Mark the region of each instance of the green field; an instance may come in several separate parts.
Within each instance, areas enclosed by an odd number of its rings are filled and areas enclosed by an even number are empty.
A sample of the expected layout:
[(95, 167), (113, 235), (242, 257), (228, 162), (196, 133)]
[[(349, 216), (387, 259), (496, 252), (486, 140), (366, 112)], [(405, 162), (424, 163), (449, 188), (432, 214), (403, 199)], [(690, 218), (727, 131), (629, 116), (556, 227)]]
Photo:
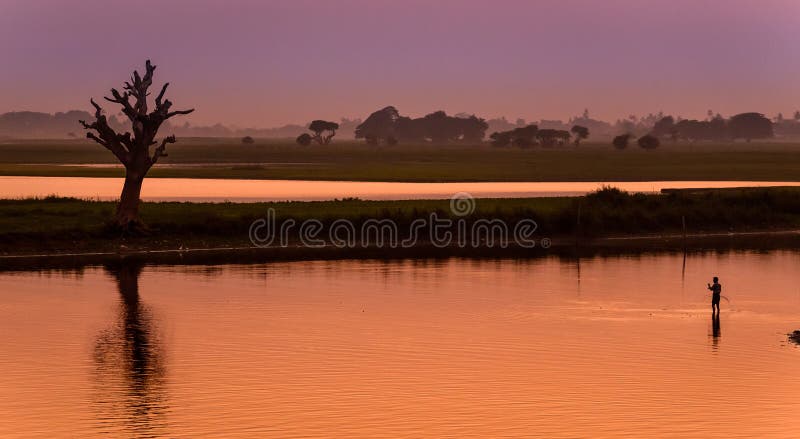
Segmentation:
[[(258, 140), (252, 145), (242, 145), (238, 139), (209, 139), (189, 138), (170, 146), (169, 155), (151, 170), (150, 177), (258, 179), (280, 179), (441, 182), (446, 181), (603, 181), (708, 180), (800, 181), (800, 143), (666, 144), (653, 151), (643, 150), (634, 145), (623, 151), (616, 150), (608, 144), (588, 143), (580, 147), (542, 148), (496, 148), (486, 145), (400, 145), (392, 147), (372, 147), (351, 141), (339, 141), (327, 146), (301, 147), (289, 141)], [(118, 168), (74, 166), (80, 164), (113, 164), (113, 156), (99, 145), (81, 140), (42, 140), (8, 141), (0, 143), (0, 175), (113, 177), (122, 175), (123, 170)]]
[(538, 237), (579, 237), (591, 240), (598, 237), (647, 235), (682, 232), (684, 221), (690, 233), (765, 231), (800, 228), (800, 188), (773, 188), (693, 191), (681, 191), (665, 195), (630, 194), (608, 189), (582, 197), (511, 199), (479, 199), (475, 212), (466, 217), (455, 217), (450, 212), (449, 200), (376, 201), (346, 200), (318, 202), (250, 203), (143, 203), (141, 209), (142, 218), (153, 230), (148, 236), (124, 237), (109, 222), (113, 215), (115, 203), (58, 198), (15, 200), (0, 200), (0, 254), (117, 251), (123, 245), (130, 249), (211, 248), (225, 246), (250, 246), (248, 231), (253, 220), (264, 218), (269, 208), (276, 212), (276, 225), (290, 219), (298, 223), (310, 219), (320, 220), (324, 232), (338, 219), (347, 219), (357, 226), (370, 219), (388, 219), (398, 225), (400, 233), (407, 231), (414, 219), (425, 218), (435, 212), (440, 218), (463, 219), (469, 223), (481, 219), (499, 219), (511, 226), (524, 219), (536, 220)]

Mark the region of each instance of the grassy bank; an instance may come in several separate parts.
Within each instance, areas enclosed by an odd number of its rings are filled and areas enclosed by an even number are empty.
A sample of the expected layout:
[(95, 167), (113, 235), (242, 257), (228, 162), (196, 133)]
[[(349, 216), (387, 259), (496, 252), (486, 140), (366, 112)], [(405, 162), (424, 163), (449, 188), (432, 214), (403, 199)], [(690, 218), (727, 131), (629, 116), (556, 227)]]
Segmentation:
[[(636, 181), (659, 180), (725, 180), (800, 181), (800, 145), (791, 143), (666, 144), (653, 152), (634, 146), (622, 152), (605, 143), (588, 143), (578, 148), (496, 148), (486, 145), (400, 145), (393, 147), (371, 147), (351, 141), (342, 141), (326, 146), (301, 147), (289, 141), (259, 140), (254, 145), (242, 145), (238, 139), (181, 139), (150, 173), (150, 177), (195, 178), (346, 180), (359, 181)], [(75, 166), (79, 164), (114, 164), (113, 156), (101, 147), (83, 140), (37, 141), (0, 142), (0, 175), (115, 177), (123, 175), (121, 168)]]
[(474, 213), (464, 218), (451, 214), (449, 200), (377, 201), (348, 200), (323, 202), (225, 204), (195, 203), (143, 203), (141, 210), (143, 219), (153, 229), (149, 236), (132, 238), (120, 236), (108, 223), (114, 209), (114, 203), (57, 198), (34, 200), (0, 200), (0, 253), (7, 255), (68, 252), (109, 252), (162, 249), (188, 249), (250, 246), (248, 231), (252, 222), (265, 216), (269, 208), (276, 212), (276, 226), (293, 219), (297, 225), (308, 219), (320, 220), (324, 237), (335, 219), (347, 219), (359, 228), (369, 219), (388, 219), (395, 222), (402, 237), (407, 235), (414, 219), (427, 218), (434, 212), (441, 218), (465, 219), (468, 229), (477, 219), (500, 219), (513, 228), (521, 219), (532, 219), (538, 224), (535, 239), (548, 238), (572, 243), (576, 240), (588, 244), (599, 238), (613, 236), (632, 236), (682, 233), (684, 220), (690, 234), (783, 230), (800, 228), (800, 190), (789, 188), (673, 192), (667, 195), (629, 194), (607, 189), (584, 197), (519, 199), (478, 199)]

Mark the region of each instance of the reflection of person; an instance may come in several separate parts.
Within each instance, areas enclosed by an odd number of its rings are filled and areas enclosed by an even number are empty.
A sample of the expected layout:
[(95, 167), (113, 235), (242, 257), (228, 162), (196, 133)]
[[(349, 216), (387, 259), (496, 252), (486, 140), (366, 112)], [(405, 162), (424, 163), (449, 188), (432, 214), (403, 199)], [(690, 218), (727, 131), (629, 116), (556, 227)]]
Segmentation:
[(712, 335), (715, 340), (721, 335), (720, 332), (720, 319), (718, 314), (716, 314), (712, 313)]
[(708, 288), (712, 293), (712, 313), (719, 313), (719, 306), (721, 295), (722, 286), (719, 283), (718, 277), (713, 277), (713, 285), (708, 283)]

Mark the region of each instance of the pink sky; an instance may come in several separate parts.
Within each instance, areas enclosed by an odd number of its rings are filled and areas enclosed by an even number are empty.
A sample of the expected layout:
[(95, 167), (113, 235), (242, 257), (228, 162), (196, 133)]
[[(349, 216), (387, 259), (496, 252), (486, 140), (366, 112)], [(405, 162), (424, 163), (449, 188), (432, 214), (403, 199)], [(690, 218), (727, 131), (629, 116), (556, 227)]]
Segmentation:
[(435, 110), (476, 113), (484, 117), (567, 118), (588, 108), (594, 117), (610, 119), (661, 110), (686, 117), (702, 117), (708, 109), (727, 114), (744, 111), (791, 114), (800, 107), (800, 0), (695, 0), (649, 1), (645, 0), (461, 1), (306, 0), (268, 1), (141, 0), (136, 2), (109, 0), (0, 0), (0, 112), (16, 110), (57, 111), (88, 108), (88, 97), (101, 97), (111, 86), (118, 86), (149, 57), (157, 65), (156, 82), (171, 81), (171, 97), (179, 107), (197, 107), (189, 121), (264, 127), (319, 118), (362, 117), (385, 105), (395, 105), (402, 113), (417, 116)]

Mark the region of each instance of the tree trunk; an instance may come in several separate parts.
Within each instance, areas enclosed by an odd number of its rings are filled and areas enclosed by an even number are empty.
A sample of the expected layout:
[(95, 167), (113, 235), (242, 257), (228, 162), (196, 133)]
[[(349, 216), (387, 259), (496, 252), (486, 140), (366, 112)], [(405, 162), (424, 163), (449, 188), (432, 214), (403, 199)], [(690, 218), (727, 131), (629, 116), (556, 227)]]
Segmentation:
[(126, 232), (133, 232), (142, 225), (139, 219), (139, 210), (140, 196), (144, 175), (127, 170), (124, 184), (117, 209), (116, 216), (116, 220), (120, 228)]

